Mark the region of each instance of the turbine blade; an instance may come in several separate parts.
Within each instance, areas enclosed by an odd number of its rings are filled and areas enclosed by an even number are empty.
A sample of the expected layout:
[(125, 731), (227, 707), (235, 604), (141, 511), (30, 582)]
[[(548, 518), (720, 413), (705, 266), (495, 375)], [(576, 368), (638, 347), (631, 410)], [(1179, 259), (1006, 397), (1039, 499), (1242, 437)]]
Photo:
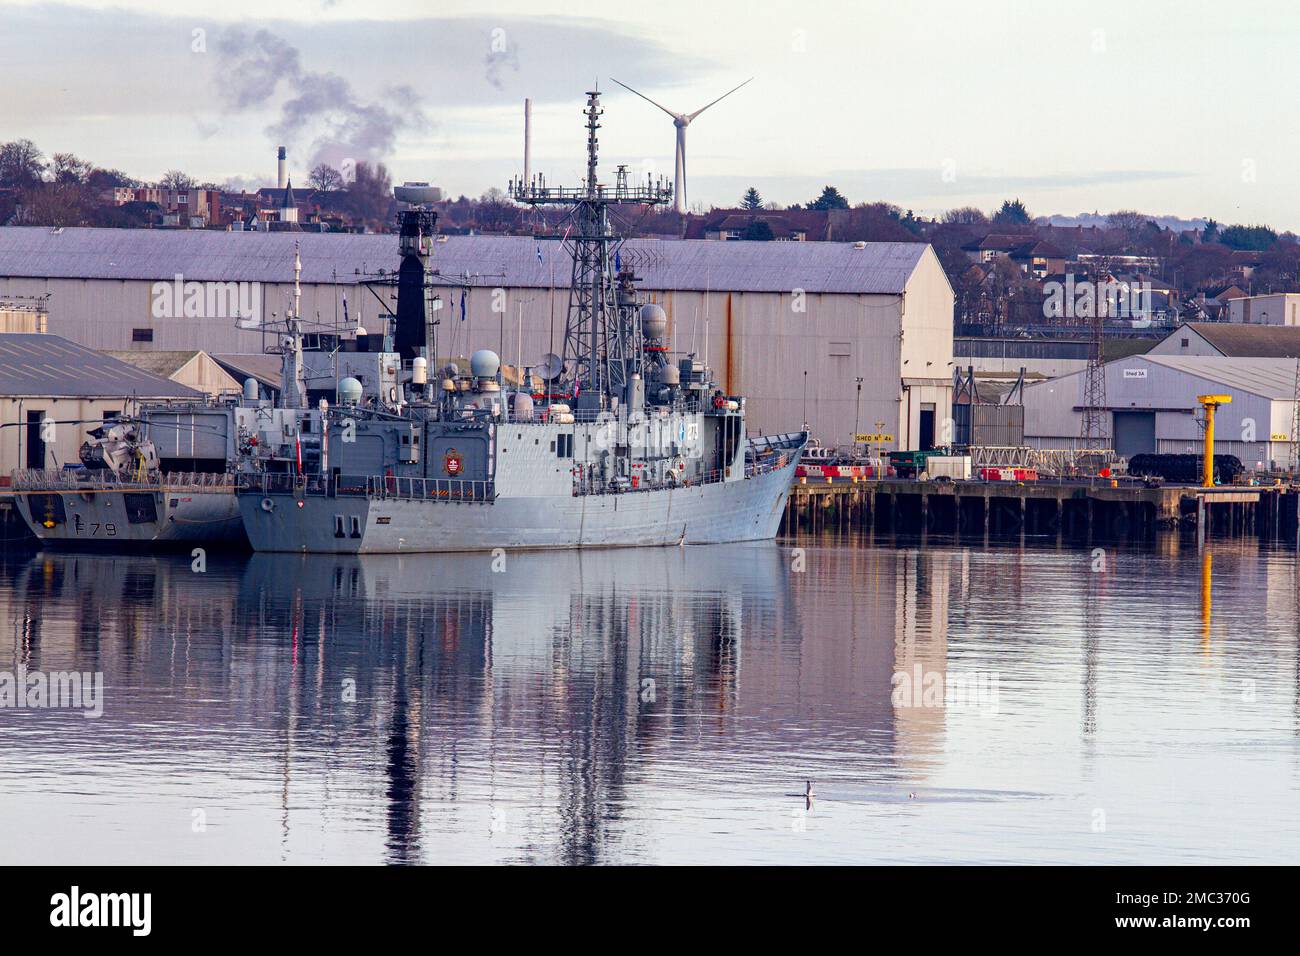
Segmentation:
[(755, 77), (752, 77), (738, 86), (729, 91), (703, 107), (687, 116), (687, 120), (693, 120), (699, 115), (709, 108), (727, 97), (752, 81)]
[(677, 119), (679, 115), (653, 100), (636, 90), (612, 77), (610, 77), (611, 80), (629, 91), (642, 98), (661, 109), (671, 117)]

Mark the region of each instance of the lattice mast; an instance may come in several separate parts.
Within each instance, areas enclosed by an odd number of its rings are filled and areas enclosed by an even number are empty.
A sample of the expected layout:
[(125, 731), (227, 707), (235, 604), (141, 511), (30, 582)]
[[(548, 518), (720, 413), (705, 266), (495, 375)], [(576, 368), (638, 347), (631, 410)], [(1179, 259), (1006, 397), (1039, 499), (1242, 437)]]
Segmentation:
[(1106, 423), (1106, 390), (1103, 354), (1103, 338), (1104, 310), (1096, 305), (1090, 321), (1090, 346), (1088, 362), (1085, 372), (1083, 386), (1082, 416), (1080, 437), (1083, 450), (1102, 450), (1109, 447), (1109, 438)]
[(625, 387), (633, 374), (641, 371), (642, 357), (638, 314), (634, 305), (621, 296), (613, 265), (614, 254), (622, 241), (611, 229), (608, 206), (619, 203), (656, 205), (671, 201), (673, 187), (666, 180), (648, 181), (642, 186), (629, 186), (622, 174), (612, 191), (598, 183), (598, 134), (603, 109), (599, 105), (599, 91), (587, 91), (586, 123), (587, 135), (587, 174), (582, 188), (548, 187), (540, 173), (529, 182), (516, 179), (509, 186), (514, 200), (531, 205), (566, 205), (572, 207), (564, 243), (572, 258), (572, 273), (563, 349), (566, 382), (577, 392), (578, 408), (609, 408), (610, 398), (625, 397)]

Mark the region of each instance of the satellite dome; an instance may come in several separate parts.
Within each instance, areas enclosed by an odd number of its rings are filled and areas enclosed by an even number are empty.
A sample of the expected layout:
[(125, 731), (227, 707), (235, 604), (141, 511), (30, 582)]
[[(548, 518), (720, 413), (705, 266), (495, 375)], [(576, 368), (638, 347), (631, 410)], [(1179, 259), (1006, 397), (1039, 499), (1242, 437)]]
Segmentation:
[(338, 388), (340, 399), (343, 404), (354, 405), (360, 402), (363, 392), (363, 387), (360, 381), (352, 377), (347, 377), (339, 381)]
[(644, 333), (648, 337), (654, 339), (662, 338), (667, 329), (667, 317), (663, 307), (653, 303), (647, 303), (640, 308), (640, 316)]
[(472, 375), (477, 378), (495, 378), (500, 368), (500, 359), (496, 353), (488, 349), (482, 349), (472, 354), (470, 362)]
[(367, 332), (365, 328), (361, 326), (358, 326), (355, 333), (356, 336), (359, 337), (367, 336)]

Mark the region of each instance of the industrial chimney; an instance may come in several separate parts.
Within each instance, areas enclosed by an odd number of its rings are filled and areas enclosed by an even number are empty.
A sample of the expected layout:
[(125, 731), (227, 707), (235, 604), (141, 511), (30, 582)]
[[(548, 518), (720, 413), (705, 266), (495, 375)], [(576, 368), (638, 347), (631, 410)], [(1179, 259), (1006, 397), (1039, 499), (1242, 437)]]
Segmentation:
[(523, 182), (526, 189), (531, 185), (531, 98), (526, 98), (524, 102), (524, 159)]
[(286, 188), (287, 179), (286, 174), (286, 146), (278, 146), (277, 176), (277, 189), (282, 190)]

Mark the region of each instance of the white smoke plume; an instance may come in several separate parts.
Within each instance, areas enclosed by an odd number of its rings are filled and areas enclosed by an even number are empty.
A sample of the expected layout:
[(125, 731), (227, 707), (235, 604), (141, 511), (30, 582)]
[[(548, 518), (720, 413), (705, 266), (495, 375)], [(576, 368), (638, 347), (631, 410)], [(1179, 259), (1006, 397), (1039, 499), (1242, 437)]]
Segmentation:
[(336, 73), (308, 71), (302, 65), (300, 53), (292, 44), (266, 29), (251, 32), (232, 27), (221, 34), (218, 47), (224, 58), (222, 95), (230, 111), (239, 112), (263, 107), (274, 98), (280, 99), (280, 118), (265, 130), (274, 142), (300, 146), (307, 141), (311, 167), (323, 162), (338, 167), (346, 160), (376, 162), (390, 157), (398, 134), (405, 130), (425, 130), (431, 125), (418, 95), (408, 85), (386, 89), (380, 102), (367, 102), (360, 98), (346, 79)]

